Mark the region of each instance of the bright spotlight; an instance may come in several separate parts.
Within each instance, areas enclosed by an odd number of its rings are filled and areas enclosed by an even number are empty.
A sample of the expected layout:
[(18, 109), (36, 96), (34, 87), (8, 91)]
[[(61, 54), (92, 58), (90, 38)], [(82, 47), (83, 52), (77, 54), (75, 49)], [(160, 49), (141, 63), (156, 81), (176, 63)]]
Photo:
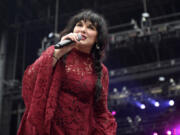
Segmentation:
[(174, 102), (175, 104), (174, 100), (169, 100), (169, 104), (170, 106), (174, 106)]
[(172, 135), (172, 132), (169, 130), (167, 130), (166, 134), (168, 135)]
[(138, 101), (136, 101), (134, 102), (136, 106), (143, 110), (146, 108), (145, 104), (142, 103)]
[(146, 107), (145, 104), (141, 104), (140, 107), (143, 111)]
[(159, 107), (160, 105), (160, 103), (154, 99), (153, 99), (149, 97), (148, 100), (150, 103), (156, 107)]
[(159, 107), (160, 105), (160, 104), (157, 100), (154, 104), (155, 107)]
[(154, 132), (153, 135), (158, 135), (158, 133), (156, 132)]

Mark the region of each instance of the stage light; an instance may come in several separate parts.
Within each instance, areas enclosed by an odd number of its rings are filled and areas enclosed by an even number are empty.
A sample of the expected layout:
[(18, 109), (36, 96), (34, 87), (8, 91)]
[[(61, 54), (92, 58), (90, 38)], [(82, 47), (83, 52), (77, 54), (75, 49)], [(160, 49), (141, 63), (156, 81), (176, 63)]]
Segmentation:
[(153, 105), (156, 107), (159, 107), (160, 105), (161, 104), (157, 101), (151, 98), (148, 98), (148, 101)]
[(170, 77), (169, 82), (172, 86), (175, 86), (176, 84), (174, 79), (172, 77), (171, 79)]
[(145, 104), (141, 104), (140, 107), (143, 111), (146, 107)]
[(154, 132), (153, 135), (158, 135), (158, 133), (156, 132)]
[(174, 102), (175, 104), (174, 100), (169, 100), (169, 104), (170, 106), (174, 106)]
[(142, 118), (138, 115), (135, 116), (135, 121), (138, 122), (138, 123), (142, 121)]
[(165, 81), (165, 77), (164, 76), (160, 76), (159, 79), (160, 82), (164, 82)]
[(117, 87), (116, 89), (115, 87), (113, 90), (114, 93), (117, 93), (118, 91)]
[(154, 104), (155, 107), (159, 107), (160, 105), (160, 104), (157, 100)]
[(126, 86), (123, 86), (121, 91), (121, 95), (122, 94), (128, 97), (130, 93), (127, 88)]
[(145, 104), (142, 103), (136, 100), (135, 99), (134, 103), (136, 106), (143, 110), (146, 108)]
[(128, 123), (132, 124), (130, 123), (134, 123), (133, 122), (132, 118), (128, 116), (127, 118), (126, 116), (126, 118), (128, 122)]
[(48, 34), (48, 38), (52, 38), (54, 35), (54, 33), (52, 32)]
[(172, 132), (169, 130), (167, 130), (166, 134), (168, 135), (172, 135)]
[(116, 111), (112, 111), (112, 115), (115, 116), (116, 115)]

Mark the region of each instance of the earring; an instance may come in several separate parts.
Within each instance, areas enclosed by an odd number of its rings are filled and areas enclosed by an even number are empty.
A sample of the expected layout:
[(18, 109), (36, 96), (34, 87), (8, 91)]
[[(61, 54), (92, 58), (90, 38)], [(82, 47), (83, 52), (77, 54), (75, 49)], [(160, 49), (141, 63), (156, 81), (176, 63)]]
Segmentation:
[(100, 48), (98, 44), (96, 42), (96, 49), (99, 50)]

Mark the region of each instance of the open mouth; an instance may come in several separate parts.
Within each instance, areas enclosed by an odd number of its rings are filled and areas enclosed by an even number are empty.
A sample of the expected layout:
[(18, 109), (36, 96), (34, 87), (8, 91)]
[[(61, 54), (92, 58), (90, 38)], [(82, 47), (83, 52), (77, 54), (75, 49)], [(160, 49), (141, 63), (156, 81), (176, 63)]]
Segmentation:
[(83, 35), (80, 36), (82, 36), (82, 40), (88, 39), (87, 38), (87, 37)]

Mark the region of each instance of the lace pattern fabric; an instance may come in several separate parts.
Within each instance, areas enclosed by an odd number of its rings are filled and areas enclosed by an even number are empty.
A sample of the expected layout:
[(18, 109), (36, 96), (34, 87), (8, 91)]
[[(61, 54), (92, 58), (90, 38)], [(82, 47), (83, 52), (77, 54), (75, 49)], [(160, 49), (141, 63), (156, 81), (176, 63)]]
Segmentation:
[(102, 82), (103, 88), (101, 98), (99, 102), (95, 105), (93, 104), (93, 100), (95, 83), (97, 78), (93, 70), (93, 66), (92, 57), (77, 50), (72, 50), (67, 57), (64, 64), (62, 60), (59, 60), (54, 69), (52, 67), (52, 58), (54, 47), (50, 47), (30, 66), (26, 70), (24, 74), (23, 80), (23, 84), (22, 93), (26, 107), (26, 110), (22, 119), (20, 127), (18, 131), (18, 135), (83, 135), (115, 135), (117, 125), (114, 118), (108, 110), (107, 105), (108, 83), (108, 72), (105, 66), (103, 64), (103, 73)]

